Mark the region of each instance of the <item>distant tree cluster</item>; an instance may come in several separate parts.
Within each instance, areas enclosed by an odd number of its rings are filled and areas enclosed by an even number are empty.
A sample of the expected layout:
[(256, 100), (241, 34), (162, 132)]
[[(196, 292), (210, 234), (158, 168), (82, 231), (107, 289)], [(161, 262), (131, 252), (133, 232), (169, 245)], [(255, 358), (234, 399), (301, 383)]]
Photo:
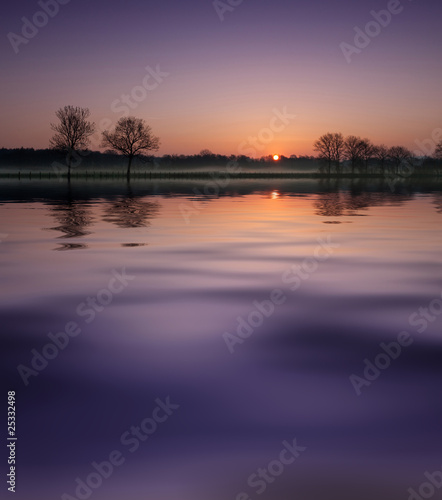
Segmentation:
[(352, 135), (345, 137), (340, 133), (326, 133), (314, 142), (314, 149), (318, 154), (318, 158), (326, 167), (329, 174), (334, 168), (337, 173), (348, 167), (353, 174), (357, 169), (361, 172), (368, 172), (370, 167), (376, 167), (384, 174), (387, 168), (397, 174), (402, 166), (407, 166), (414, 168), (425, 165), (431, 164), (431, 160), (442, 160), (442, 141), (438, 144), (432, 157), (428, 158), (416, 158), (412, 151), (402, 146), (387, 147), (385, 144), (375, 145), (368, 139), (359, 137)]
[[(0, 164), (5, 167), (25, 169), (29, 171), (39, 170), (43, 171), (49, 168), (54, 164), (66, 166), (68, 161), (66, 152), (52, 149), (14, 148), (10, 149), (4, 148), (0, 148)], [(106, 152), (92, 151), (87, 149), (80, 152), (81, 160), (81, 167), (85, 169), (101, 169), (111, 165), (121, 168), (127, 167), (127, 161), (123, 156), (113, 152)], [(76, 155), (72, 155), (72, 169), (78, 166), (79, 159)], [(143, 159), (147, 160), (148, 156)], [(54, 171), (53, 167), (50, 171)]]
[(300, 156), (292, 155), (288, 157), (281, 155), (276, 163), (272, 155), (268, 155), (257, 158), (252, 158), (246, 155), (224, 155), (214, 153), (207, 149), (203, 149), (199, 154), (192, 155), (176, 154), (166, 154), (161, 157), (161, 163), (165, 166), (216, 166), (225, 167), (226, 163), (234, 161), (238, 164), (252, 166), (255, 168), (266, 168), (269, 164), (278, 165), (282, 167), (292, 167), (309, 165), (312, 170), (317, 162), (317, 159), (313, 156)]
[[(299, 156), (293, 155), (289, 158), (282, 155), (276, 164), (271, 155), (258, 158), (251, 158), (245, 155), (226, 155), (211, 153), (200, 154), (188, 155), (167, 154), (160, 156), (156, 156), (140, 154), (138, 158), (144, 163), (151, 161), (158, 167), (165, 168), (171, 167), (185, 169), (209, 167), (218, 167), (222, 169), (230, 162), (235, 162), (241, 165), (251, 167), (255, 169), (268, 168), (269, 164), (296, 169), (300, 168), (314, 171), (317, 167), (317, 159), (312, 156)], [(67, 157), (66, 152), (50, 149), (17, 148), (13, 149), (0, 148), (0, 164), (6, 166), (14, 168), (26, 168), (29, 172), (38, 169), (46, 169), (55, 162), (60, 165), (66, 165)], [(103, 152), (87, 150), (80, 151), (79, 157), (73, 154), (72, 168), (80, 165), (75, 164), (81, 159), (81, 166), (83, 170), (94, 169), (99, 170), (111, 167), (127, 167), (128, 160), (124, 155), (110, 149)]]

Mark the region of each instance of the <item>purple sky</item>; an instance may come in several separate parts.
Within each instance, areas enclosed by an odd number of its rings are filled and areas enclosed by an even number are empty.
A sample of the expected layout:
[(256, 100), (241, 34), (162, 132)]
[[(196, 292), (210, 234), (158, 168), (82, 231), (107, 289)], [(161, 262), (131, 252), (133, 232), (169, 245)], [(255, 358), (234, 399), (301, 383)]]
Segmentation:
[[(26, 43), (16, 42), (16, 54), (7, 33), (21, 34), (23, 17), (30, 19), (43, 8), (35, 1), (17, 0), (6, 8), (0, 21), (2, 35), (1, 54), (2, 118), (0, 128), (0, 147), (47, 147), (51, 133), (49, 126), (57, 109), (68, 104), (89, 107), (98, 129), (115, 124), (129, 106), (131, 114), (146, 119), (162, 142), (160, 153), (196, 153), (206, 147), (217, 153), (261, 155), (274, 153), (287, 154), (312, 154), (312, 142), (321, 134), (330, 131), (367, 136), (377, 143), (400, 144), (416, 149), (416, 141), (428, 139), (434, 130), (442, 126), (440, 88), (442, 73), (440, 24), (442, 5), (437, 0), (417, 1), (405, 0), (334, 1), (245, 0), (219, 17), (211, 0), (201, 0), (148, 2), (139, 0), (72, 0), (59, 7), (59, 12)], [(389, 8), (394, 12), (388, 25), (379, 29), (380, 33), (369, 39), (369, 45), (353, 55), (348, 63), (339, 44), (354, 44), (355, 25), (363, 29), (373, 18), (371, 12)], [(147, 67), (167, 73), (159, 84), (148, 73)], [(275, 118), (275, 110), (285, 113), (286, 119)], [(98, 134), (90, 147), (98, 149)], [(121, 102), (123, 94), (129, 96), (128, 105)], [(149, 90), (143, 89), (143, 79)]]

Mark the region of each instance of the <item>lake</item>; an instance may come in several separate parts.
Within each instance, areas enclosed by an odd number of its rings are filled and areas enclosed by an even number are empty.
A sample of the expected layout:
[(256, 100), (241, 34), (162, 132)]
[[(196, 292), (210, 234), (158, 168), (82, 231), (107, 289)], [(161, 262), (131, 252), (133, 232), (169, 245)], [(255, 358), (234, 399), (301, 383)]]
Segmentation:
[(2, 273), (1, 309), (3, 336), (4, 395), (15, 390), (17, 411), (17, 490), (19, 499), (174, 500), (273, 500), (335, 498), (343, 500), (404, 499), (438, 493), (424, 474), (442, 470), (442, 401), (440, 394), (442, 379), (442, 184), (399, 186), (393, 191), (381, 180), (234, 180), (213, 195), (204, 181), (137, 181), (126, 187), (122, 181), (48, 181), (3, 179), (0, 190), (0, 262)]

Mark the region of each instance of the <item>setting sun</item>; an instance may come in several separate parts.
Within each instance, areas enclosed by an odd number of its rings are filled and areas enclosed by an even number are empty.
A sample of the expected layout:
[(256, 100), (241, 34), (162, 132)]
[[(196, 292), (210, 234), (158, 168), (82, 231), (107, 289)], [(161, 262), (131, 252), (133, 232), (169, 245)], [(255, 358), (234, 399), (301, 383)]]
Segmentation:
[(273, 160), (276, 161), (278, 161), (280, 159), (279, 155), (274, 154), (276, 155), (273, 156)]

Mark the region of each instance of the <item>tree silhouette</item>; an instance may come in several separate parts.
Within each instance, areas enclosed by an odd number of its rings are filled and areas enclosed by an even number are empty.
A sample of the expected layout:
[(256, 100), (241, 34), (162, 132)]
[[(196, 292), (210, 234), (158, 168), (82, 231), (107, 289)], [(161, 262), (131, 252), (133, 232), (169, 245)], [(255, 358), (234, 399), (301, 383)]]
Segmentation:
[(371, 142), (369, 139), (365, 138), (366, 139), (362, 139), (362, 158), (364, 162), (365, 170), (367, 171), (368, 169), (369, 161), (372, 157), (374, 153), (375, 149), (375, 147)]
[(331, 167), (334, 162), (338, 172), (339, 170), (341, 160), (344, 150), (344, 139), (341, 133), (327, 133), (320, 137), (314, 144), (314, 149), (318, 154), (319, 158), (326, 161), (328, 165), (328, 170), (330, 174), (331, 171)]
[(206, 156), (213, 156), (212, 150), (211, 152), (209, 149), (204, 149), (200, 151), (199, 155), (203, 157)]
[(130, 116), (121, 118), (117, 123), (114, 132), (104, 131), (103, 134), (102, 147), (107, 147), (123, 155), (128, 158), (127, 179), (130, 180), (130, 175), (131, 165), (134, 157), (139, 156), (150, 151), (155, 151), (159, 149), (160, 139), (152, 134), (151, 127), (146, 124), (144, 120)]
[(403, 162), (408, 161), (412, 159), (412, 155), (411, 151), (406, 148), (402, 146), (394, 146), (389, 149), (389, 156), (394, 163), (396, 173), (398, 173), (400, 167)]
[(442, 141), (437, 144), (434, 154), (434, 158), (439, 159), (437, 160), (442, 160)]
[(61, 123), (55, 124), (51, 123), (51, 129), (55, 132), (54, 136), (50, 139), (50, 144), (52, 148), (61, 151), (67, 152), (68, 172), (68, 179), (70, 182), (72, 157), (78, 151), (86, 149), (89, 143), (89, 138), (94, 132), (95, 128), (95, 124), (89, 121), (90, 112), (88, 108), (73, 107), (69, 105), (59, 109), (55, 114)]
[(385, 164), (389, 157), (389, 151), (388, 147), (383, 144), (382, 144), (378, 146), (374, 146), (373, 153), (373, 155), (379, 163), (381, 167), (382, 172), (386, 171), (385, 170)]
[(346, 137), (344, 143), (344, 147), (343, 152), (344, 158), (351, 162), (351, 170), (353, 175), (356, 166), (360, 163), (363, 158), (364, 147), (364, 143), (361, 138), (356, 136), (351, 135)]

